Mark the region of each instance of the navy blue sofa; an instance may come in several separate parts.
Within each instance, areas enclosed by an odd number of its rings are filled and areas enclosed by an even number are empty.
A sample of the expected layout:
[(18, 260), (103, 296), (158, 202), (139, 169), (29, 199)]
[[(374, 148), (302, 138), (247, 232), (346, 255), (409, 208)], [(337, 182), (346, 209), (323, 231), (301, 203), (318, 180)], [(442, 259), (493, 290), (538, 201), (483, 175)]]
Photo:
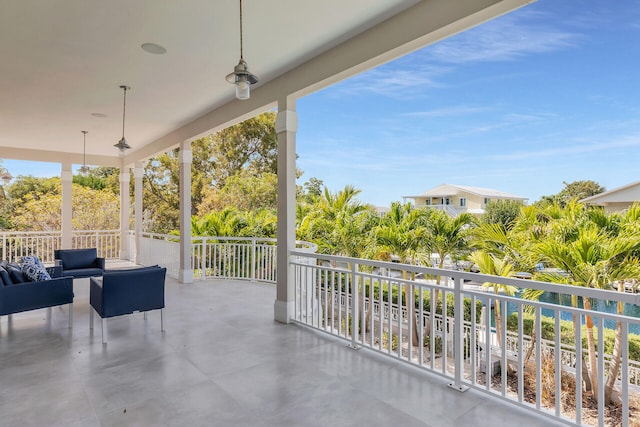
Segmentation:
[(116, 270), (108, 270), (99, 278), (94, 277), (90, 278), (90, 303), (92, 310), (90, 310), (90, 329), (93, 329), (93, 310), (102, 318), (102, 343), (106, 342), (105, 322), (107, 318), (140, 312), (146, 312), (152, 310), (161, 310), (161, 330), (164, 331), (163, 312), (165, 305), (164, 292), (166, 269), (158, 266), (153, 266), (132, 269)]
[(73, 277), (62, 277), (62, 267), (51, 267), (47, 269), (52, 279), (34, 282), (19, 273), (19, 266), (3, 261), (1, 265), (5, 265), (0, 270), (0, 316), (66, 304), (69, 304), (69, 327), (72, 327), (73, 311)]
[(71, 276), (74, 278), (81, 278), (101, 276), (105, 269), (105, 259), (97, 256), (97, 248), (86, 248), (84, 249), (59, 249), (54, 251), (54, 256), (56, 264), (62, 266), (62, 276)]

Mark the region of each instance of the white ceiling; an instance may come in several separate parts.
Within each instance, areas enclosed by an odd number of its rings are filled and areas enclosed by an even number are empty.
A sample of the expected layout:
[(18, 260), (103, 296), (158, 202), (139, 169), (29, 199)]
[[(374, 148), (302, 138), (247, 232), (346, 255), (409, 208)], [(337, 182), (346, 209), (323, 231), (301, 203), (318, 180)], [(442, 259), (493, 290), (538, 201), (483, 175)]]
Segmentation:
[[(132, 87), (127, 96), (126, 136), (132, 153), (206, 114), (233, 102), (234, 88), (224, 80), (239, 60), (239, 31), (238, 0), (46, 0), (0, 1), (0, 157), (33, 157), (29, 149), (61, 153), (82, 153), (82, 130), (87, 130), (87, 155), (117, 157), (118, 152), (113, 146), (122, 136), (122, 83)], [(244, 0), (244, 57), (253, 73), (260, 77), (260, 83), (253, 91), (323, 53), (381, 23), (382, 40), (398, 36), (404, 29), (384, 25), (385, 20), (419, 3), (447, 4), (444, 0), (423, 1), (413, 0)], [(503, 7), (473, 21), (478, 21), (521, 5), (525, 0), (466, 0), (460, 3), (483, 3), (482, 9), (503, 2)], [(152, 55), (142, 50), (141, 45), (148, 42), (160, 44), (168, 50), (165, 55)], [(93, 113), (105, 114), (104, 118), (93, 117)]]

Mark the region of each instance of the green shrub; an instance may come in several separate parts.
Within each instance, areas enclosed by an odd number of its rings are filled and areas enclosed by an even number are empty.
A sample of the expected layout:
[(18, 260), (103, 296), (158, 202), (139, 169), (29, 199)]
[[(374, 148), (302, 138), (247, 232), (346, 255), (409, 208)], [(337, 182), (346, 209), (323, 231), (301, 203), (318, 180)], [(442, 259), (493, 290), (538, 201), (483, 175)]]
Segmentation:
[[(541, 316), (541, 337), (546, 340), (555, 341), (555, 321), (552, 317)], [(560, 320), (561, 340), (563, 344), (575, 345), (573, 321)], [(629, 346), (629, 357), (631, 360), (640, 361), (640, 335), (634, 334), (629, 334), (628, 338)], [(604, 333), (604, 352), (612, 355), (615, 342), (615, 330), (605, 328)], [(524, 313), (523, 318), (523, 331), (525, 335), (531, 336), (535, 317), (531, 314)], [(518, 313), (512, 313), (507, 320), (507, 330), (517, 332), (518, 324)], [(581, 330), (582, 345), (585, 350), (587, 347), (587, 329), (585, 325), (582, 325)], [(597, 347), (597, 328), (594, 327), (594, 336)]]

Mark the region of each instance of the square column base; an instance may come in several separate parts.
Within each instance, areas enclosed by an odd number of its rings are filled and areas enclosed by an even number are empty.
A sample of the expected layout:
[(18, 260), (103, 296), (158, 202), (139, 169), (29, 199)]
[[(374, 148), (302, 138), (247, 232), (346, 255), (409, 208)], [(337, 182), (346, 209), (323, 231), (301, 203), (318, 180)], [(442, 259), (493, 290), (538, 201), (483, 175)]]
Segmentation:
[(193, 270), (189, 269), (190, 270), (180, 270), (179, 273), (179, 282), (182, 283), (193, 283), (194, 279), (194, 274)]
[(274, 305), (274, 319), (279, 322), (287, 324), (291, 322), (291, 318), (293, 317), (294, 313), (294, 301), (283, 301), (275, 300)]

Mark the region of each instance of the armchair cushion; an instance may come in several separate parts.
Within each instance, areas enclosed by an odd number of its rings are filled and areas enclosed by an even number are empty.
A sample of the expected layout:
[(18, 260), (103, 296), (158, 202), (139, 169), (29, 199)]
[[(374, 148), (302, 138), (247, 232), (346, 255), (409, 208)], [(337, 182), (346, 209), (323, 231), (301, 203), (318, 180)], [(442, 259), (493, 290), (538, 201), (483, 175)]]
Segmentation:
[(92, 267), (99, 267), (96, 263), (97, 258), (97, 252), (96, 248), (90, 248), (86, 249), (73, 249), (55, 250), (55, 258), (61, 260), (62, 264), (64, 270), (80, 269)]
[(103, 275), (105, 264), (105, 259), (101, 257), (97, 257), (97, 252), (96, 248), (87, 248), (83, 249), (61, 249), (53, 251), (57, 264), (62, 266), (64, 276), (71, 276), (75, 278), (98, 276)]

